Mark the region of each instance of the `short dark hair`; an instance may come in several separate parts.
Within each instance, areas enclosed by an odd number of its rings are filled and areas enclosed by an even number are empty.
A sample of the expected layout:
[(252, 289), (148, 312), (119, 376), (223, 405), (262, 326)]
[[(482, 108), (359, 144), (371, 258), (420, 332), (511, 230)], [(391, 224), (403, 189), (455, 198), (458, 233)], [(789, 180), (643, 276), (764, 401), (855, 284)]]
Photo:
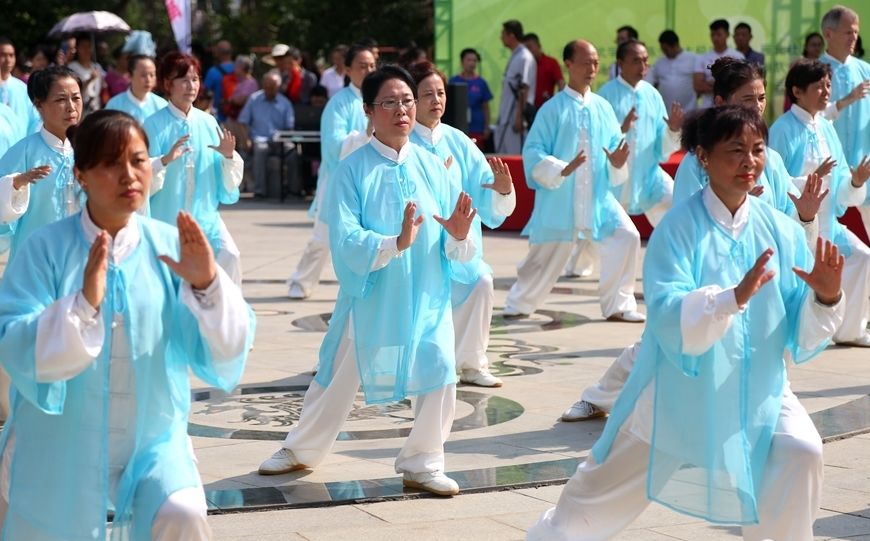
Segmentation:
[(629, 49), (634, 46), (641, 46), (646, 47), (645, 43), (636, 39), (632, 38), (618, 46), (616, 56), (617, 60), (624, 60), (627, 54)]
[(8, 45), (13, 47), (14, 48), (15, 48), (14, 43), (9, 38), (4, 36), (0, 36), (0, 46), (4, 45)]
[(694, 151), (698, 146), (710, 152), (716, 144), (732, 137), (740, 132), (749, 124), (766, 142), (768, 133), (767, 127), (763, 119), (756, 109), (744, 107), (739, 105), (726, 105), (728, 106), (713, 107), (693, 112), (686, 117), (682, 130), (681, 142), (684, 149)]
[(364, 51), (373, 52), (372, 47), (359, 43), (349, 48), (346, 53), (344, 62), (346, 67), (351, 67), (357, 55)]
[(730, 30), (730, 25), (728, 21), (724, 19), (717, 19), (712, 22), (709, 26), (709, 31), (713, 31), (721, 29), (727, 32), (731, 31)]
[(617, 29), (617, 34), (621, 32), (627, 32), (630, 39), (635, 39), (635, 40), (639, 39), (639, 34), (637, 30), (633, 27), (629, 25), (625, 25)]
[(368, 74), (363, 81), (361, 89), (363, 103), (372, 107), (377, 95), (381, 88), (386, 82), (396, 79), (406, 83), (410, 88), (415, 99), (418, 99), (418, 94), (417, 87), (411, 75), (405, 69), (393, 64), (385, 64), (378, 67), (375, 71)]
[(567, 43), (563, 49), (563, 61), (572, 60), (576, 49), (576, 40), (572, 40)]
[(154, 63), (156, 68), (157, 64), (155, 60), (151, 57), (147, 55), (137, 54), (129, 57), (127, 61), (128, 72), (131, 76), (135, 70), (136, 66), (139, 61), (148, 60)]
[(678, 45), (679, 41), (678, 35), (672, 30), (666, 30), (661, 33), (658, 40), (660, 44), (663, 44), (671, 46)]
[(301, 60), (302, 58), (302, 52), (298, 48), (293, 46), (289, 46), (286, 55), (295, 60)]
[(713, 92), (714, 96), (718, 96), (727, 101), (734, 93), (737, 89), (746, 84), (756, 80), (764, 81), (765, 74), (762, 66), (756, 63), (734, 58), (729, 56), (718, 58), (711, 68), (711, 73), (714, 79)]
[(348, 46), (343, 44), (339, 44), (333, 48), (332, 52), (336, 52), (341, 54), (342, 56), (346, 55), (347, 52), (349, 48)]
[(320, 96), (318, 97), (328, 98), (328, 90), (322, 85), (318, 84), (311, 89), (309, 96), (314, 97)]
[(61, 79), (70, 78), (76, 82), (81, 90), (82, 84), (80, 79), (74, 71), (65, 66), (51, 66), (35, 72), (29, 77), (27, 85), (28, 96), (34, 105), (47, 99), (49, 93), (52, 86)]
[(128, 114), (120, 111), (107, 109), (97, 111), (88, 115), (80, 124), (69, 127), (66, 134), (73, 148), (75, 167), (82, 171), (115, 161), (124, 151), (130, 139), (131, 130), (137, 133), (142, 139), (147, 150), (149, 146), (147, 134), (141, 124), (134, 118)]
[(826, 76), (831, 77), (832, 71), (829, 64), (813, 59), (800, 58), (796, 61), (787, 74), (785, 81), (785, 86), (787, 94), (792, 103), (798, 103), (795, 95), (792, 88), (796, 87), (802, 90), (806, 90), (809, 85), (821, 80)]
[(460, 56), (460, 60), (463, 60), (466, 55), (469, 54), (474, 54), (477, 58), (478, 62), (482, 61), (481, 60), (481, 57), (477, 50), (473, 48), (466, 48), (461, 51)]
[(370, 37), (364, 37), (357, 41), (356, 45), (360, 45), (367, 49), (371, 50), (378, 47), (378, 42), (374, 38)]
[(408, 38), (404, 38), (399, 41), (396, 48), (403, 49), (410, 49), (418, 47), (416, 42), (412, 39)]
[(529, 33), (524, 36), (522, 40), (523, 42), (528, 41), (533, 41), (539, 45), (540, 45), (540, 40), (537, 34), (535, 33)]
[(510, 20), (503, 23), (503, 30), (507, 33), (512, 35), (518, 40), (522, 40), (524, 35), (523, 30), (522, 24), (520, 21), (513, 19), (515, 20)]
[(746, 29), (750, 35), (752, 32), (752, 30), (750, 25), (744, 22), (740, 22), (742, 23), (737, 24), (734, 29), (736, 33), (736, 31), (742, 29)]

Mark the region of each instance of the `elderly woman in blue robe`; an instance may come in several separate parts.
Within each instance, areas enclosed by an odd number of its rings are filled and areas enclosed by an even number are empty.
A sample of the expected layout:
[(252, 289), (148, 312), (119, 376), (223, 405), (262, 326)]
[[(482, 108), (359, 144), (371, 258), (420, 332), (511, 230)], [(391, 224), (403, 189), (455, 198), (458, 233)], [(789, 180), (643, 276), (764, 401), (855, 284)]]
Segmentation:
[(477, 252), (470, 230), (477, 212), (471, 208), (471, 198), (448, 179), (448, 172), (440, 158), (409, 141), (417, 104), (417, 88), (411, 76), (401, 68), (387, 65), (368, 75), (361, 86), (364, 108), (375, 129), (371, 141), (340, 162), (328, 185), (330, 247), (340, 288), (330, 327), (320, 351), (321, 370), (307, 392), (298, 424), (289, 432), (280, 450), (261, 464), (258, 472), (268, 476), (318, 466), (329, 452), (353, 404), (361, 382), (366, 404), (390, 403), (414, 396), (414, 425), (395, 463), (395, 471), (403, 475), (403, 485), (442, 495), (457, 494), (459, 485), (444, 474), (445, 464), (443, 445), (451, 430), (455, 409), (456, 372), (450, 279), (469, 284), (478, 277), (478, 266), (470, 263)]
[(843, 317), (842, 275), (845, 259), (830, 241), (817, 240), (813, 258), (800, 225), (750, 193), (764, 168), (766, 127), (758, 113), (741, 106), (709, 108), (685, 124), (683, 133), (710, 178), (707, 186), (670, 210), (651, 237), (643, 273), (649, 318), (636, 365), (613, 409), (601, 438), (565, 487), (556, 507), (545, 512), (527, 534), (529, 540), (585, 541), (611, 539), (638, 517), (652, 500), (685, 514), (713, 522), (741, 525), (744, 540), (782, 539), (812, 541), (812, 525), (820, 506), (823, 469), (821, 437), (789, 386), (783, 354), (787, 347), (797, 364), (807, 361), (826, 346)]
[(229, 391), (239, 382), (254, 335), (255, 318), (238, 288), (216, 264), (208, 240), (189, 213), (179, 213), (176, 228), (136, 214), (147, 199), (152, 172), (146, 133), (135, 119), (118, 111), (99, 111), (89, 116), (70, 136), (75, 153), (74, 176), (89, 198), (81, 212), (35, 231), (20, 248), (0, 283), (0, 361), (12, 378), (12, 411), (0, 441), (0, 513), (3, 517), (2, 538), (41, 541), (106, 539), (106, 511), (114, 509), (114, 535), (135, 540), (209, 540), (211, 535), (206, 519), (207, 505), (187, 432), (190, 387), (188, 369), (208, 384)]

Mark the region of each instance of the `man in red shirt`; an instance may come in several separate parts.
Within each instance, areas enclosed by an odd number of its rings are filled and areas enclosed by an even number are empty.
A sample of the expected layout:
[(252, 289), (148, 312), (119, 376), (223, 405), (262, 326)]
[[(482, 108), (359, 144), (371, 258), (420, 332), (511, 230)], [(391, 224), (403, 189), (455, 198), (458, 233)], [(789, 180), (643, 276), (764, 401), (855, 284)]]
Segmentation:
[(537, 74), (534, 105), (536, 109), (540, 109), (544, 102), (551, 98), (556, 92), (562, 90), (565, 86), (562, 70), (558, 60), (543, 53), (538, 36), (534, 32), (524, 36), (523, 40), (524, 44), (534, 57), (537, 63)]

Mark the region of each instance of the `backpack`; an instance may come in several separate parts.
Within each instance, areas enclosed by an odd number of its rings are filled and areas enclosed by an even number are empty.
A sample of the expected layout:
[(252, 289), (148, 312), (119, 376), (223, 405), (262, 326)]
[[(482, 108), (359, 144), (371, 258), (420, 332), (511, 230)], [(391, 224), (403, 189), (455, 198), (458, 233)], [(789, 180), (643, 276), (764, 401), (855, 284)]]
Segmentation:
[(237, 118), (241, 111), (241, 107), (230, 103), (230, 99), (239, 83), (238, 77), (233, 71), (227, 72), (219, 64), (217, 68), (223, 75), (221, 85), (221, 100), (219, 106), (223, 114), (234, 119)]

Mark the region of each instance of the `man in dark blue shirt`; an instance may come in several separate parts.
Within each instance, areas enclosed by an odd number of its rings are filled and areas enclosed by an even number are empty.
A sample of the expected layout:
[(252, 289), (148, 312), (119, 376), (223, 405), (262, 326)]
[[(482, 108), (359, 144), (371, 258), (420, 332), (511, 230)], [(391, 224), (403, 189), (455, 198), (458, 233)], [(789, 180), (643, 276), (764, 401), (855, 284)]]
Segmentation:
[(214, 51), (215, 55), (218, 60), (218, 65), (212, 67), (207, 71), (203, 85), (206, 88), (212, 91), (217, 110), (217, 117), (220, 123), (226, 122), (226, 117), (221, 110), (223, 78), (226, 75), (234, 73), (234, 61), (232, 53), (232, 47), (229, 41), (225, 40), (221, 40), (216, 45)]

